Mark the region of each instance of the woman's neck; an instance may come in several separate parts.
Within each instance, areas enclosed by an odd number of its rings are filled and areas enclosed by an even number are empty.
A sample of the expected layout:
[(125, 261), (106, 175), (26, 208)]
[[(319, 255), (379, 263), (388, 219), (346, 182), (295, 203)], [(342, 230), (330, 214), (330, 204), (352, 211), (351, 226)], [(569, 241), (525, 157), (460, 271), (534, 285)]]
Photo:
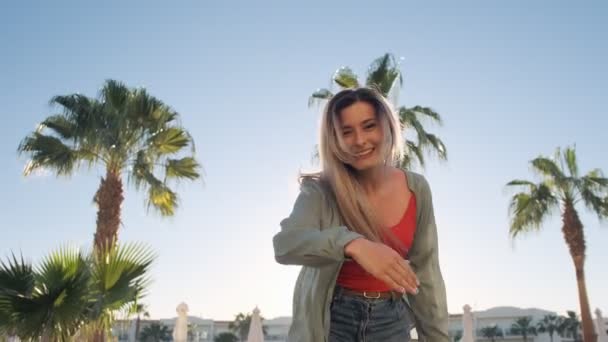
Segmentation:
[(389, 176), (392, 169), (389, 165), (380, 165), (379, 166), (362, 171), (358, 172), (358, 179), (365, 192), (370, 195), (378, 193), (383, 187), (387, 182)]

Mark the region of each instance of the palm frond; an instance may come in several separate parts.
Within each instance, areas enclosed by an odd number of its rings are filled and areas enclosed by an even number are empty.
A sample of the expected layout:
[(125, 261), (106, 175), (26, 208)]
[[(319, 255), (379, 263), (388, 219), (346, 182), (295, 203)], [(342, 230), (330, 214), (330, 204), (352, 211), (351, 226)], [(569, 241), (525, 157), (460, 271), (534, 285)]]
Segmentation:
[(558, 185), (566, 178), (562, 171), (556, 163), (552, 160), (548, 158), (542, 157), (537, 157), (530, 162), (536, 172), (550, 179)]
[(70, 95), (55, 96), (50, 101), (50, 105), (57, 105), (63, 108), (64, 116), (78, 128), (78, 135), (91, 137), (95, 137), (95, 130), (104, 126), (103, 110), (103, 106), (99, 101), (80, 94), (72, 94)]
[(581, 188), (583, 189), (579, 189), (580, 195), (586, 207), (597, 215), (599, 220), (601, 221), (608, 218), (608, 195), (604, 197), (599, 196), (589, 187), (584, 187)]
[(586, 174), (585, 176), (581, 177), (582, 182), (581, 186), (583, 186), (595, 191), (602, 193), (608, 192), (608, 178), (605, 177), (600, 169), (594, 169)]
[[(35, 339), (44, 334), (56, 339), (65, 340), (76, 332), (84, 318), (84, 309), (87, 303), (88, 279), (88, 268), (81, 254), (75, 251), (64, 248), (48, 256), (38, 268), (25, 279), (14, 278), (15, 281), (23, 281), (21, 291), (0, 291), (0, 311), (9, 313), (10, 320), (7, 326), (14, 331), (23, 339)], [(16, 269), (23, 268), (23, 262), (21, 266), (12, 262), (12, 267)], [(33, 284), (32, 288), (28, 290), (29, 284)], [(24, 267), (31, 269), (31, 265)]]
[(33, 291), (34, 281), (34, 274), (32, 265), (24, 260), (22, 255), (18, 260), (16, 255), (12, 254), (12, 259), (10, 259), (6, 262), (0, 260), (0, 292), (7, 292), (9, 291), (19, 293), (30, 293)]
[(529, 190), (525, 192), (521, 192), (514, 195), (510, 201), (509, 212), (511, 217), (510, 232), (511, 237), (515, 238), (518, 234), (540, 229), (541, 224), (546, 217), (550, 215), (552, 210), (558, 205), (558, 200), (554, 196), (549, 186), (544, 183), (537, 185), (533, 185), (528, 182), (521, 184), (525, 181), (515, 180), (508, 183), (508, 185), (525, 185), (529, 186)]
[(146, 289), (149, 285), (150, 281), (148, 274), (155, 257), (154, 253), (147, 247), (141, 244), (126, 244), (117, 246), (112, 246), (96, 253), (93, 257), (93, 266), (92, 277), (95, 290), (94, 294), (95, 300), (89, 311), (89, 318), (106, 331), (111, 328), (115, 313), (124, 311), (143, 298)]
[(201, 175), (196, 171), (200, 166), (193, 157), (185, 157), (180, 159), (168, 159), (166, 166), (166, 176), (169, 178), (185, 178), (193, 180), (198, 178)]
[(178, 206), (177, 194), (171, 190), (168, 186), (163, 183), (159, 181), (157, 182), (149, 183), (148, 198), (147, 200), (149, 208), (151, 206), (158, 210), (163, 216), (172, 216)]
[(151, 182), (154, 182), (153, 176), (154, 162), (151, 156), (147, 153), (147, 150), (140, 150), (137, 154), (135, 159), (133, 163), (132, 171), (129, 175), (129, 181), (134, 183), (135, 186), (138, 190), (143, 188)]
[(156, 151), (160, 154), (171, 154), (175, 153), (179, 151), (190, 143), (190, 139), (184, 130), (176, 127), (170, 127), (166, 129), (163, 129), (153, 136), (150, 141)]
[(406, 130), (409, 128), (413, 128), (415, 131), (420, 143), (425, 143), (424, 139), (425, 139), (427, 133), (422, 124), (417, 117), (416, 112), (402, 106), (399, 110), (399, 115), (401, 126)]
[(131, 93), (129, 89), (125, 84), (117, 80), (107, 79), (100, 91), (100, 96), (101, 100), (113, 110), (117, 111), (121, 111), (127, 104)]
[(70, 147), (66, 145), (58, 138), (34, 132), (23, 140), (17, 149), (21, 153), (27, 152), (31, 154), (31, 159), (24, 170), (24, 174), (27, 175), (36, 170), (42, 168), (54, 169), (58, 175), (70, 175), (74, 168), (78, 159), (82, 155)]
[(73, 139), (79, 134), (77, 125), (63, 115), (54, 115), (45, 119), (39, 126), (37, 131), (41, 133), (44, 128), (48, 128), (57, 134), (64, 139)]
[(431, 119), (437, 124), (439, 125), (443, 125), (443, 121), (440, 115), (441, 114), (439, 114), (428, 107), (416, 106), (407, 109), (412, 112), (420, 114)]
[(521, 180), (517, 179), (511, 181), (506, 184), (508, 186), (524, 186), (528, 187), (531, 191), (536, 188), (537, 185), (535, 183), (525, 180)]
[(366, 85), (375, 88), (379, 91), (386, 97), (387, 97), (393, 87), (396, 83), (402, 84), (402, 76), (393, 54), (387, 53), (373, 61), (368, 70), (366, 82)]
[(177, 119), (178, 115), (175, 111), (160, 100), (148, 94), (145, 89), (135, 89), (131, 91), (131, 97), (127, 107), (127, 111), (132, 120), (142, 123), (146, 128), (152, 132), (158, 131)]
[(403, 155), (399, 163), (400, 167), (409, 170), (413, 165), (414, 161), (417, 161), (420, 166), (424, 168), (425, 166), (425, 158), (422, 149), (414, 142), (410, 140), (405, 140), (405, 150)]
[(424, 146), (428, 145), (432, 146), (432, 151), (437, 153), (437, 154), (441, 160), (447, 160), (447, 150), (445, 145), (440, 138), (433, 134), (427, 133), (424, 140), (428, 143), (422, 146)]
[(359, 83), (356, 74), (348, 67), (341, 67), (334, 73), (333, 77), (333, 81), (342, 89), (355, 88), (359, 87)]
[(571, 176), (574, 177), (578, 177), (578, 168), (576, 158), (576, 153), (574, 148), (568, 147), (564, 150), (563, 155), (563, 157), (565, 161)]
[(326, 101), (332, 98), (334, 95), (330, 90), (323, 88), (324, 89), (319, 89), (314, 92), (313, 93), (309, 98), (308, 103), (308, 107), (312, 107), (313, 105), (318, 104), (323, 101)]

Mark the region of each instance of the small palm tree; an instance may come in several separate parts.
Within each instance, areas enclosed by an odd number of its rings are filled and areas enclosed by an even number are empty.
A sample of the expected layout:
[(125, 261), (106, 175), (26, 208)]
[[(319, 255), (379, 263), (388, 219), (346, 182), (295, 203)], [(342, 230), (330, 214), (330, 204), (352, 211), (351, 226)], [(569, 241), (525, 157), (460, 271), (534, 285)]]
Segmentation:
[(66, 340), (77, 332), (82, 326), (81, 322), (87, 319), (87, 311), (89, 307), (90, 283), (90, 270), (87, 264), (86, 258), (79, 250), (63, 248), (46, 257), (37, 269), (22, 258), (13, 257), (6, 262), (0, 262), (0, 311), (6, 319), (0, 320), (0, 333), (14, 332), (21, 340), (40, 340), (44, 342), (56, 340)]
[(463, 335), (463, 332), (460, 330), (459, 330), (454, 334), (453, 338), (453, 342), (458, 342), (462, 339)]
[(550, 341), (553, 342), (553, 336), (558, 330), (559, 324), (560, 326), (560, 321), (558, 316), (550, 314), (543, 317), (537, 324), (537, 328), (538, 332), (544, 333), (548, 333), (550, 337)]
[(588, 342), (592, 342), (596, 340), (587, 293), (584, 272), (585, 253), (586, 249), (583, 226), (575, 206), (578, 202), (583, 202), (587, 208), (596, 213), (600, 221), (608, 218), (608, 180), (599, 169), (592, 170), (583, 176), (579, 175), (575, 148), (567, 148), (562, 152), (558, 148), (553, 159), (540, 156), (531, 161), (532, 168), (543, 178), (539, 184), (525, 180), (512, 180), (507, 186), (525, 187), (525, 191), (516, 194), (512, 197), (509, 209), (512, 219), (510, 227), (510, 234), (513, 239), (520, 234), (540, 229), (542, 222), (556, 210), (561, 209), (562, 217), (562, 231), (575, 267), (581, 312), (584, 340)]
[(168, 327), (164, 325), (155, 323), (142, 329), (139, 341), (146, 342), (158, 342), (171, 341), (171, 333)]
[(579, 332), (581, 328), (581, 323), (577, 315), (574, 311), (567, 311), (567, 317), (562, 317), (561, 323), (559, 327), (560, 336), (565, 337), (570, 337), (575, 341), (573, 342), (578, 342), (582, 341)]
[(229, 332), (223, 332), (225, 333), (220, 333), (220, 334), (214, 337), (214, 342), (236, 342), (240, 339), (234, 334)]
[(101, 89), (99, 98), (95, 99), (79, 94), (56, 96), (51, 99), (51, 104), (59, 106), (63, 111), (45, 119), (36, 131), (27, 136), (18, 147), (19, 153), (27, 153), (31, 158), (24, 171), (26, 176), (38, 169), (50, 169), (60, 176), (70, 176), (82, 165), (98, 165), (104, 168), (105, 174), (94, 197), (94, 201), (98, 206), (95, 245), (99, 250), (116, 241), (121, 221), (121, 205), (123, 201), (123, 176), (127, 175), (137, 189), (148, 190), (147, 204), (166, 216), (173, 215), (178, 203), (177, 195), (169, 186), (169, 180), (187, 179), (192, 180), (199, 178), (199, 165), (192, 155), (179, 156), (189, 146), (193, 154), (194, 143), (188, 132), (178, 124), (178, 113), (143, 89), (132, 89), (117, 81), (108, 80)]
[(528, 335), (536, 335), (536, 330), (532, 323), (532, 317), (528, 316), (522, 317), (517, 318), (515, 322), (511, 327), (511, 331), (513, 334), (522, 335), (524, 342), (527, 342)]
[[(399, 106), (397, 98), (403, 81), (399, 65), (392, 54), (387, 53), (372, 62), (367, 71), (365, 85), (376, 89), (387, 98), (393, 99), (393, 104), (399, 116), (402, 127), (416, 131), (416, 141), (405, 139), (405, 145), (407, 152), (401, 162), (401, 167), (410, 168), (416, 161), (421, 167), (425, 167), (425, 152), (435, 153), (442, 160), (447, 160), (447, 149), (439, 137), (426, 131), (422, 122), (426, 119), (440, 125), (442, 124), (441, 116), (429, 107), (415, 106), (411, 107)], [(357, 75), (348, 67), (342, 67), (336, 71), (332, 78), (333, 83), (340, 89), (356, 88), (360, 86)], [(316, 90), (309, 98), (309, 106), (332, 98), (334, 94), (331, 90), (325, 88)]]
[(496, 337), (502, 337), (503, 333), (501, 329), (496, 325), (491, 325), (493, 326), (489, 326), (481, 328), (481, 335), (489, 339), (493, 342), (495, 342)]
[(123, 246), (114, 246), (111, 250), (99, 251), (85, 255), (77, 249), (63, 248), (51, 254), (43, 260), (39, 267), (35, 268), (29, 263), (14, 256), (6, 262), (0, 262), (0, 315), (9, 319), (0, 320), (0, 333), (13, 333), (23, 340), (35, 340), (39, 338), (43, 341), (66, 340), (76, 337), (90, 341), (105, 341), (105, 335), (109, 333), (116, 315), (142, 298), (149, 283), (147, 275), (154, 256), (145, 248), (140, 245), (131, 244)]
[[(235, 316), (235, 320), (232, 322), (230, 322), (228, 328), (232, 331), (236, 333), (239, 337), (241, 341), (246, 341), (251, 322), (252, 316), (250, 313), (244, 314), (245, 313), (240, 313)], [(263, 334), (266, 335), (267, 333), (267, 327), (262, 325)], [(260, 319), (263, 323), (264, 318), (260, 316)]]

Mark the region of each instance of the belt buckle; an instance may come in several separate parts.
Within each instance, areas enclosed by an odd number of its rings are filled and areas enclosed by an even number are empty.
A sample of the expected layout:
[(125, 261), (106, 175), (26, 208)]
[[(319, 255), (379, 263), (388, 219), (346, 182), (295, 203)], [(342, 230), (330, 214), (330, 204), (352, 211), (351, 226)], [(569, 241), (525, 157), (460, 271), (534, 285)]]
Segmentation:
[(376, 299), (380, 298), (381, 294), (380, 292), (371, 291), (371, 292), (375, 292), (377, 294), (376, 296), (372, 296), (368, 295), (368, 292), (366, 291), (364, 291), (363, 294), (364, 297), (370, 299)]

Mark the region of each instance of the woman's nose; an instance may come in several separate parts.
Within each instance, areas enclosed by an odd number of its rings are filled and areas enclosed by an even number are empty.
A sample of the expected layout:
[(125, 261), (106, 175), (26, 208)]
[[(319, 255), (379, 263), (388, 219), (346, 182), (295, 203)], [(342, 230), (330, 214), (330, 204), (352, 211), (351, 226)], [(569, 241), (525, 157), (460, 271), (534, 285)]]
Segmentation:
[(360, 146), (364, 144), (365, 140), (365, 137), (363, 133), (361, 132), (355, 132), (355, 143)]

